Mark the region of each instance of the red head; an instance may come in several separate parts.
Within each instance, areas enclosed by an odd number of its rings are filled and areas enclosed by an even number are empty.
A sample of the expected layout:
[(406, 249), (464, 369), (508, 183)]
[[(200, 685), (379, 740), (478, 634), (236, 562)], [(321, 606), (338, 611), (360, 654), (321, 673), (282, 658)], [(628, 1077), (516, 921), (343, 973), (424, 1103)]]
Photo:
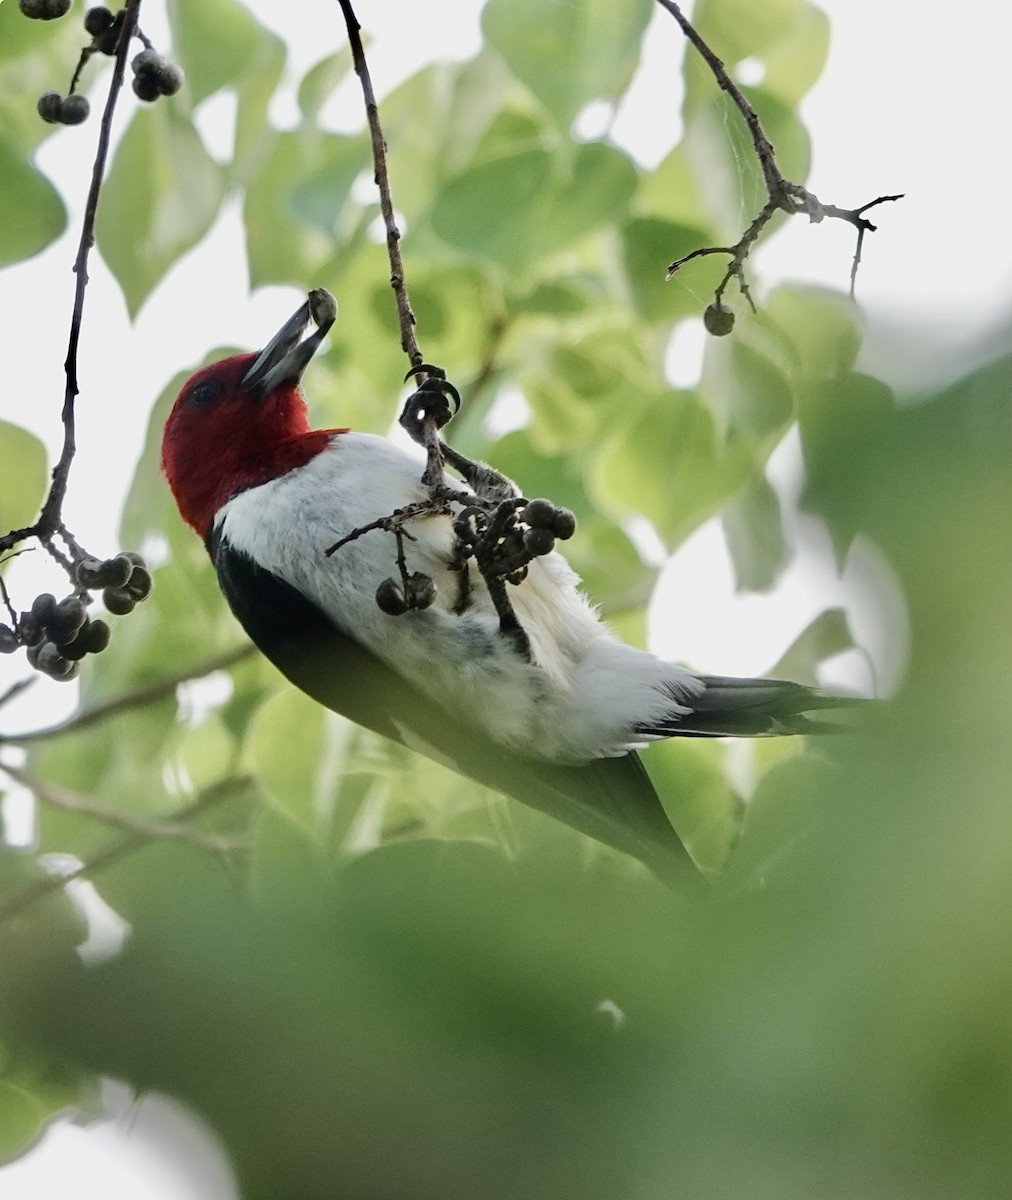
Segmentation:
[[(329, 311), (320, 320), (320, 291), (315, 293), (260, 354), (242, 354), (214, 363), (195, 373), (185, 384), (166, 423), (162, 448), (162, 466), (183, 519), (204, 538), (209, 534), (215, 513), (229, 498), (245, 488), (267, 481), (307, 462), (328, 443), (334, 431), (311, 431), (299, 377), (334, 320)], [(300, 339), (311, 315), (317, 320), (318, 330), (303, 343)]]

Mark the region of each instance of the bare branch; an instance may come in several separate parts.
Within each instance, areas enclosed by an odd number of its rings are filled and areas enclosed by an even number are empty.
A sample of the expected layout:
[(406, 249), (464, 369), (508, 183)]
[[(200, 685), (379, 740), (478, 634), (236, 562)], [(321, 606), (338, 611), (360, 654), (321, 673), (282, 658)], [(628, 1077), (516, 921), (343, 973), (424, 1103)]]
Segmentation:
[(92, 708), (80, 712), (57, 724), (18, 734), (0, 734), (0, 744), (23, 745), (51, 739), (73, 733), (108, 719), (124, 711), (154, 703), (173, 694), (181, 684), (204, 677), (218, 670), (224, 670), (253, 656), (257, 650), (251, 643), (241, 647), (120, 695)]
[[(35, 903), (62, 890), (66, 884), (76, 879), (94, 876), (136, 851), (154, 843), (146, 834), (132, 832), (71, 872), (46, 878), (0, 901), (0, 923), (16, 916)], [(172, 819), (173, 824), (182, 825), (191, 822), (221, 803), (255, 789), (255, 781), (245, 775), (223, 780), (209, 788), (190, 805), (180, 810)]]
[(762, 170), (768, 197), (767, 203), (736, 245), (729, 247), (707, 247), (693, 252), (669, 264), (667, 276), (668, 280), (683, 266), (694, 258), (721, 253), (732, 256), (728, 268), (714, 294), (718, 307), (725, 288), (732, 278), (736, 278), (743, 295), (755, 311), (744, 275), (744, 264), (756, 240), (776, 211), (783, 211), (791, 215), (806, 214), (813, 224), (828, 218), (845, 220), (857, 229), (857, 241), (850, 277), (850, 294), (853, 299), (857, 271), (861, 258), (864, 235), (877, 229), (863, 214), (877, 205), (902, 199), (902, 194), (882, 196), (856, 209), (846, 209), (830, 204), (824, 204), (810, 191), (785, 177), (776, 162), (774, 146), (763, 129), (756, 111), (729, 75), (723, 63), (684, 15), (675, 0), (657, 0), (673, 16), (685, 35), (707, 63), (719, 87), (731, 98), (745, 120)]
[(386, 230), (386, 240), (391, 270), (390, 283), (394, 291), (401, 334), (401, 345), (408, 357), (413, 368), (423, 363), (423, 356), (415, 335), (415, 318), (410, 302), (399, 246), (400, 235), (393, 208), (386, 156), (386, 145), (379, 116), (378, 107), (360, 35), (361, 27), (353, 10), (350, 0), (339, 0), (346, 26), (355, 70), (360, 79), (371, 137), (376, 181), (380, 196), (380, 206)]

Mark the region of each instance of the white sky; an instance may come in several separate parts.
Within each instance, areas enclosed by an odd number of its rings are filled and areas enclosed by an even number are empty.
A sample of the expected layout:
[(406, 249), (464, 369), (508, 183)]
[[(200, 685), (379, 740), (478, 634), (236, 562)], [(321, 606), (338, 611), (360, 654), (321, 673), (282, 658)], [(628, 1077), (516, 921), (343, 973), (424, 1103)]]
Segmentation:
[[(1009, 171), (1004, 132), (1010, 16), (993, 0), (965, 0), (957, 9), (935, 0), (822, 0), (834, 28), (829, 65), (802, 110), (815, 147), (810, 187), (821, 199), (852, 207), (885, 192), (906, 192), (906, 200), (879, 210), (880, 231), (868, 238), (857, 290), (869, 324), (865, 357), (870, 368), (898, 382), (924, 387), (950, 379), (987, 349), (1012, 342), (1012, 256), (1005, 250)], [(131, 328), (116, 288), (94, 255), (81, 355), (80, 446), (68, 507), (80, 538), (95, 549), (113, 551), (116, 514), (139, 450), (150, 404), (172, 374), (199, 359), (211, 343), (258, 344), (297, 303), (294, 292), (273, 288), (248, 297), (237, 213), (231, 208), (207, 242), (176, 267)], [(735, 601), (720, 544), (709, 529), (691, 540), (672, 567), (654, 609), (652, 637), (657, 651), (714, 671), (749, 673), (769, 667), (805, 617), (845, 598), (886, 684), (897, 670), (897, 649), (868, 614), (877, 606), (898, 604), (872, 547), (859, 546), (844, 585), (836, 580), (827, 548), (809, 540), (774, 594)], [(67, 237), (34, 261), (0, 273), (6, 379), (0, 398), (0, 417), (24, 424), (58, 447), (63, 361), (72, 295), (71, 265), (81, 215), (75, 210)], [(51, 1131), (38, 1151), (0, 1170), (0, 1191), (6, 1200), (30, 1200), (57, 1194), (108, 1200), (232, 1200), (225, 1183), (197, 1188), (145, 1153), (132, 1156), (129, 1119), (90, 1137), (72, 1126)], [(477, 47), (479, 0), (423, 5), (412, 0), (359, 1), (359, 17), (373, 38), (370, 61), (379, 94), (427, 59), (467, 56)], [(845, 288), (852, 251), (851, 230), (834, 222), (812, 227), (797, 219), (756, 257), (765, 285), (792, 278)], [(649, 129), (659, 104), (672, 112), (678, 102), (671, 55), (679, 53), (680, 36), (671, 19), (658, 11), (633, 101), (615, 127), (638, 155), (656, 156)], [(342, 40), (334, 0), (256, 0), (250, 5), (267, 24), (306, 34), (293, 51), (296, 75)], [(60, 130), (39, 157), (66, 198), (79, 197), (93, 151), (97, 121), (80, 129)], [(41, 681), (20, 719), (26, 726), (52, 719), (72, 701), (72, 689)], [(773, 476), (788, 491), (799, 484), (797, 450), (788, 443), (775, 457)], [(361, 100), (351, 89), (336, 97), (342, 125), (358, 124)], [(157, 44), (165, 44), (158, 4), (148, 0), (142, 24)], [(19, 676), (4, 662), (0, 686)]]

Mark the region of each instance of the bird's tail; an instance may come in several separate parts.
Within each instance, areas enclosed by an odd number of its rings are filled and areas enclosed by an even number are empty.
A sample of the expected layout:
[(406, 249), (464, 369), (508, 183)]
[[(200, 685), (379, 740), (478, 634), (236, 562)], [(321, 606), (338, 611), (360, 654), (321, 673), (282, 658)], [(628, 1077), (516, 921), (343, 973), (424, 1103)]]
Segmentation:
[(704, 687), (702, 694), (691, 698), (692, 712), (676, 716), (640, 730), (649, 736), (748, 737), (811, 733), (838, 732), (842, 726), (836, 721), (817, 718), (809, 714), (822, 710), (841, 709), (862, 703), (860, 699), (826, 694), (801, 684), (777, 679), (698, 676)]

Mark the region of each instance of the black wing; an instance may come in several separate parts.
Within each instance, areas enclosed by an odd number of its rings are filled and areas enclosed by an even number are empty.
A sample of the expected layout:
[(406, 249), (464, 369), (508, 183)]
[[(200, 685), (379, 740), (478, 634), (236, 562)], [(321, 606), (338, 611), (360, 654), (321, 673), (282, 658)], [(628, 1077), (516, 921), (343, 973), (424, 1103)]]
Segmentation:
[(332, 620), (299, 591), (234, 548), (224, 538), (213, 534), (208, 545), (223, 593), (237, 619), (260, 650), (295, 685), (328, 708), (365, 727), (419, 751), (464, 775), (563, 821), (579, 831), (639, 859), (664, 878), (685, 874), (688, 857), (666, 814), (640, 759), (634, 753), (579, 766), (559, 766), (515, 755), (474, 729), (461, 729), (457, 720), (337, 627)]

